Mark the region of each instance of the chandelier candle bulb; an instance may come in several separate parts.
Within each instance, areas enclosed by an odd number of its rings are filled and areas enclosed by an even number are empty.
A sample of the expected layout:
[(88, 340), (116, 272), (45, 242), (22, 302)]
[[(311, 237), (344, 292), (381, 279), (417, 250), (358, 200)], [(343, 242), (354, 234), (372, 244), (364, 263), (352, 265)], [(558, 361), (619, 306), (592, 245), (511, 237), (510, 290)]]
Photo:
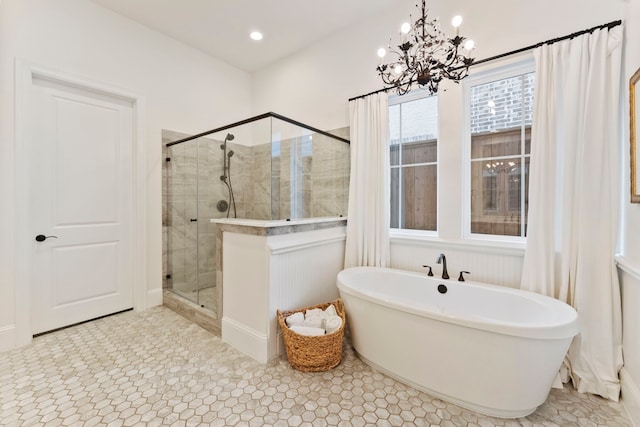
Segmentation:
[(472, 40), (470, 39), (466, 41), (463, 47), (466, 50), (470, 53), (470, 51), (474, 49), (475, 45), (475, 42)]
[(474, 49), (475, 45), (474, 41), (472, 40), (467, 40), (464, 45), (463, 47), (467, 52), (467, 58), (470, 58), (471, 52)]
[(453, 26), (456, 30), (456, 37), (459, 36), (459, 28), (462, 22), (462, 18), (460, 15), (456, 15), (452, 20), (452, 24)]
[(411, 26), (410, 24), (405, 22), (401, 26), (402, 42), (405, 43), (407, 40), (407, 36), (408, 34), (411, 30)]
[(383, 48), (379, 48), (377, 52), (378, 57), (379, 55), (380, 61), (380, 65), (384, 64), (383, 63), (384, 58), (386, 54), (386, 50)]

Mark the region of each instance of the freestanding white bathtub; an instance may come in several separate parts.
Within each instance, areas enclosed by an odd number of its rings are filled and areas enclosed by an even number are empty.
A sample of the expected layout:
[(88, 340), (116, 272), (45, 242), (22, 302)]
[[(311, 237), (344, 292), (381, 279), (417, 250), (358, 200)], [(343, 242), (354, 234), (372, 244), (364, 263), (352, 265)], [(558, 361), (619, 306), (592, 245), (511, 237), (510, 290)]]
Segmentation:
[(578, 332), (577, 313), (572, 307), (552, 298), (521, 290), (452, 279), (447, 280), (399, 270), (371, 267), (356, 267), (341, 271), (337, 277), (337, 284), (346, 309), (348, 322), (351, 329), (353, 347), (364, 361), (375, 368), (409, 385), (462, 407), (491, 416), (510, 418), (525, 416), (535, 411), (546, 399), (572, 339)]

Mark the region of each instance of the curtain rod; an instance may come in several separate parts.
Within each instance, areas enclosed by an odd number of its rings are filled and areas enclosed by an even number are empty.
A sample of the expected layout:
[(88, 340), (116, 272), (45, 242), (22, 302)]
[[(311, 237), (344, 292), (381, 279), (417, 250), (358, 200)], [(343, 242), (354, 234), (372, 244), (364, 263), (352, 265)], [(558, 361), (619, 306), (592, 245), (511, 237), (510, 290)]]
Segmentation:
[[(622, 24), (622, 20), (617, 20), (611, 22), (590, 28), (564, 36), (541, 42), (525, 47), (473, 62), (470, 66), (473, 66), (499, 59), (516, 54), (537, 48), (547, 44), (553, 44), (564, 40), (571, 39), (581, 35), (593, 32), (600, 29), (610, 29)], [(393, 86), (384, 88), (351, 98), (348, 100), (351, 101), (367, 97), (379, 93), (395, 89), (395, 86)]]

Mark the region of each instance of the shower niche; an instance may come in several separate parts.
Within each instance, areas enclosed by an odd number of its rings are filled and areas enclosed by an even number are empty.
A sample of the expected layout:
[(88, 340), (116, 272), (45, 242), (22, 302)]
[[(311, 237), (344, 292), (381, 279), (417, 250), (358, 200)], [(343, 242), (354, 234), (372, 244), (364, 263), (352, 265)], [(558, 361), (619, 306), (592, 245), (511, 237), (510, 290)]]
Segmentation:
[(349, 141), (342, 136), (348, 134), (348, 128), (328, 133), (274, 113), (269, 113), (192, 136), (163, 130), (163, 287), (205, 310), (216, 320), (219, 294), (216, 289), (216, 225), (211, 219), (232, 218), (273, 221), (346, 216), (349, 179)]

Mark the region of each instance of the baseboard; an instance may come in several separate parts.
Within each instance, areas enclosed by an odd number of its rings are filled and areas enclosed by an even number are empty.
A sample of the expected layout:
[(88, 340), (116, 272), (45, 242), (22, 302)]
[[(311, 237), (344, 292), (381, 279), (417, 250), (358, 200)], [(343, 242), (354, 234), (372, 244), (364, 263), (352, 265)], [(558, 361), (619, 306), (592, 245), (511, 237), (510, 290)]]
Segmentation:
[(16, 329), (15, 325), (8, 325), (0, 328), (0, 352), (4, 352), (16, 348), (15, 341), (16, 333)]
[(270, 361), (269, 348), (269, 344), (267, 336), (234, 320), (227, 317), (222, 317), (222, 340), (252, 358), (261, 363), (266, 363)]
[(277, 356), (286, 356), (286, 346), (284, 342), (284, 337), (282, 332), (279, 328), (277, 335), (277, 339), (276, 344), (277, 342), (276, 348), (276, 352)]
[(32, 334), (19, 334), (19, 331), (15, 324), (5, 326), (0, 327), (0, 353), (8, 351), (17, 348), (25, 346), (31, 343), (32, 339)]
[(634, 426), (640, 426), (640, 387), (636, 384), (631, 376), (624, 367), (620, 370), (621, 388), (621, 400), (627, 411)]
[(163, 290), (162, 288), (158, 288), (156, 289), (148, 290), (147, 292), (147, 296), (146, 307), (149, 308), (161, 305), (163, 304)]

